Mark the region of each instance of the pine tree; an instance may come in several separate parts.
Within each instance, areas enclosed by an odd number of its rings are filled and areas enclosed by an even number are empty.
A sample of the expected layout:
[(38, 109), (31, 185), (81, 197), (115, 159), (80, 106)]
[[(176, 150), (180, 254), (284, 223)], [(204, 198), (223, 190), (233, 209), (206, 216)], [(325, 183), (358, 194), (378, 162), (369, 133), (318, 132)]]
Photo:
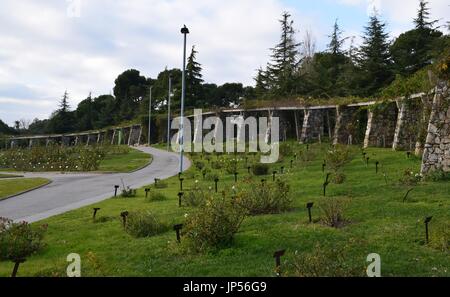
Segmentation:
[(334, 55), (338, 55), (343, 53), (342, 48), (344, 41), (345, 43), (346, 38), (342, 38), (342, 31), (339, 27), (337, 18), (333, 27), (333, 31), (332, 35), (328, 36), (331, 38), (329, 45), (328, 43), (328, 51)]
[(393, 80), (392, 63), (389, 48), (388, 35), (385, 31), (386, 24), (381, 21), (380, 20), (376, 12), (370, 17), (368, 26), (365, 29), (365, 34), (363, 37), (363, 43), (359, 52), (359, 63), (363, 76), (361, 81), (363, 93), (362, 95), (369, 96), (375, 95), (380, 89), (388, 85)]
[(417, 18), (414, 19), (414, 23), (416, 27), (416, 29), (422, 30), (427, 29), (433, 29), (433, 26), (437, 21), (438, 20), (428, 21), (430, 15), (428, 6), (428, 2), (424, 0), (420, 0), (418, 14), (417, 13)]
[(279, 43), (275, 47), (271, 49), (272, 52), (271, 57), (272, 61), (267, 70), (268, 77), (271, 81), (270, 86), (272, 92), (278, 95), (287, 95), (293, 93), (295, 86), (295, 74), (299, 64), (299, 49), (300, 43), (296, 43), (295, 38), (295, 31), (293, 27), (293, 20), (290, 20), (291, 16), (288, 12), (284, 12), (280, 21), (281, 27), (281, 38)]
[(61, 113), (65, 113), (69, 112), (70, 107), (68, 101), (69, 98), (67, 90), (66, 90), (61, 100), (59, 106), (59, 110), (57, 110)]
[(193, 46), (190, 54), (187, 60), (186, 71), (186, 107), (192, 107), (201, 106), (200, 100), (202, 99), (201, 97), (202, 85), (203, 81), (201, 72), (202, 70), (201, 64), (196, 61), (196, 55), (199, 53), (195, 50), (195, 46)]
[(267, 94), (269, 90), (268, 79), (266, 72), (260, 67), (257, 72), (257, 74), (255, 78), (254, 79), (256, 83), (255, 88), (255, 93), (258, 98), (263, 97)]

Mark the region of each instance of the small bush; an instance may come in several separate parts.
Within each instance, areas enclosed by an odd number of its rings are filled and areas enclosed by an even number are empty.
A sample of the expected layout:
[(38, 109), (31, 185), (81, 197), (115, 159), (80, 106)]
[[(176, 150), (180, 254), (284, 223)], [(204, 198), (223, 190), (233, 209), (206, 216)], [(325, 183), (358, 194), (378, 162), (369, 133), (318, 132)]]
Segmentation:
[(427, 181), (437, 182), (444, 181), (450, 181), (450, 172), (446, 172), (441, 169), (437, 170), (432, 171), (425, 175), (424, 179)]
[(12, 261), (18, 267), (20, 263), (24, 262), (27, 258), (40, 250), (44, 247), (43, 238), (47, 228), (46, 224), (36, 229), (26, 222), (15, 223), (9, 219), (0, 217), (0, 261)]
[(348, 221), (344, 217), (344, 212), (349, 203), (349, 201), (345, 199), (333, 198), (326, 198), (320, 203), (320, 207), (323, 212), (324, 216), (321, 221), (326, 225), (331, 227), (338, 228), (344, 226)]
[(160, 201), (167, 200), (167, 196), (160, 192), (156, 191), (150, 191), (147, 198), (146, 197), (146, 201), (151, 202), (156, 201)]
[(137, 193), (136, 189), (133, 189), (129, 187), (122, 189), (121, 197), (126, 198), (136, 197)]
[(340, 184), (344, 183), (345, 179), (346, 179), (346, 175), (343, 173), (339, 172), (332, 175), (332, 182), (335, 184)]
[(406, 169), (403, 174), (399, 181), (401, 184), (409, 186), (414, 186), (418, 184), (422, 179), (422, 175), (420, 173), (416, 173), (412, 170), (410, 169)]
[(261, 163), (257, 163), (252, 166), (252, 171), (254, 175), (259, 176), (263, 175), (267, 175), (269, 171), (269, 166), (270, 165)]
[(225, 169), (226, 173), (231, 174), (233, 174), (238, 171), (238, 163), (237, 159), (233, 158), (234, 159), (228, 159), (225, 163)]
[(134, 212), (130, 212), (127, 218), (127, 222), (125, 231), (134, 237), (139, 238), (144, 237), (148, 237), (152, 236), (166, 232), (169, 228), (164, 224), (157, 220), (155, 216), (149, 212), (143, 211), (136, 211)]
[(219, 179), (219, 174), (215, 172), (208, 172), (206, 175), (206, 179), (210, 181), (215, 181), (213, 180)]
[(201, 161), (195, 161), (194, 163), (196, 168), (199, 170), (201, 170), (205, 167), (205, 163)]
[(184, 198), (184, 202), (186, 206), (195, 207), (197, 207), (205, 204), (208, 198), (212, 196), (211, 191), (206, 191), (196, 184), (191, 190), (185, 193)]
[(288, 184), (282, 180), (278, 180), (273, 184), (267, 184), (263, 186), (254, 184), (250, 184), (247, 191), (244, 192), (237, 195), (236, 202), (242, 207), (247, 210), (250, 215), (269, 214), (279, 213), (290, 209), (292, 202), (292, 200), (289, 194), (290, 188)]
[(160, 189), (166, 188), (168, 187), (168, 183), (166, 181), (158, 180), (154, 185), (155, 188)]
[(312, 252), (308, 253), (296, 253), (293, 259), (288, 266), (291, 270), (292, 275), (298, 277), (363, 277), (365, 269), (363, 265), (357, 266), (351, 263), (350, 260), (354, 258), (354, 255), (348, 256), (348, 253), (341, 247), (323, 248), (320, 244), (316, 244)]
[(195, 251), (202, 251), (211, 248), (220, 248), (229, 246), (233, 243), (234, 236), (238, 231), (241, 224), (245, 217), (245, 211), (224, 196), (220, 197), (208, 198), (207, 202), (202, 206), (195, 213), (188, 216), (183, 233), (186, 237), (188, 241), (188, 246), (192, 247)]
[(223, 168), (223, 162), (220, 160), (215, 160), (217, 161), (212, 161), (211, 164), (211, 168), (214, 169), (219, 170)]
[(280, 157), (285, 157), (293, 155), (293, 148), (291, 144), (286, 142), (281, 142), (279, 146), (279, 151)]

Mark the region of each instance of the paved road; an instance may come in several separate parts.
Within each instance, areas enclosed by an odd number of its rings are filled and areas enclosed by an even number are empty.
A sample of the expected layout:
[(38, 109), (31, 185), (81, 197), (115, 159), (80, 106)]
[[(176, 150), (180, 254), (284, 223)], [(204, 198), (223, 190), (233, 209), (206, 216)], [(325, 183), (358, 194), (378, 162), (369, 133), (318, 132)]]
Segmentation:
[[(136, 188), (153, 183), (154, 178), (167, 178), (176, 175), (179, 171), (179, 156), (174, 153), (146, 147), (138, 147), (139, 150), (149, 153), (153, 155), (153, 160), (150, 165), (142, 169), (132, 173), (97, 174), (95, 173), (71, 173), (67, 174), (55, 173), (25, 173), (25, 177), (43, 177), (52, 180), (52, 183), (43, 187), (6, 200), (0, 201), (0, 217), (7, 217), (17, 221), (24, 220), (30, 222), (38, 221), (46, 218), (101, 201), (113, 196), (114, 192), (114, 185), (121, 185), (122, 178), (126, 186)], [(188, 168), (191, 164), (187, 158), (184, 158), (184, 168)]]

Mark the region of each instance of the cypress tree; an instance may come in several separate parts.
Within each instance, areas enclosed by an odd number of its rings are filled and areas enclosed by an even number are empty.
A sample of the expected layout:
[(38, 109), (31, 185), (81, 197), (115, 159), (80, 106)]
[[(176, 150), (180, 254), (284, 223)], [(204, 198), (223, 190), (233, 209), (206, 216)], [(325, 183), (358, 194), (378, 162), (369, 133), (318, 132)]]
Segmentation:
[(385, 31), (386, 24), (381, 21), (375, 11), (370, 18), (368, 26), (365, 29), (365, 34), (363, 37), (363, 43), (359, 52), (359, 65), (363, 76), (361, 82), (362, 95), (369, 96), (373, 96), (382, 88), (388, 85), (393, 79), (392, 63), (389, 48), (388, 35)]
[(196, 61), (196, 55), (199, 53), (195, 50), (195, 46), (193, 46), (190, 54), (187, 60), (186, 71), (186, 107), (192, 107), (201, 106), (202, 86), (203, 81), (201, 72), (202, 70), (201, 64)]
[(272, 53), (271, 55), (272, 63), (268, 65), (267, 74), (268, 77), (271, 81), (270, 85), (272, 93), (279, 95), (287, 95), (292, 93), (295, 88), (295, 74), (299, 64), (299, 47), (300, 43), (296, 43), (295, 38), (295, 31), (293, 27), (293, 20), (290, 20), (291, 16), (288, 12), (284, 12), (280, 21), (281, 27), (281, 35), (280, 42), (275, 47), (271, 49)]

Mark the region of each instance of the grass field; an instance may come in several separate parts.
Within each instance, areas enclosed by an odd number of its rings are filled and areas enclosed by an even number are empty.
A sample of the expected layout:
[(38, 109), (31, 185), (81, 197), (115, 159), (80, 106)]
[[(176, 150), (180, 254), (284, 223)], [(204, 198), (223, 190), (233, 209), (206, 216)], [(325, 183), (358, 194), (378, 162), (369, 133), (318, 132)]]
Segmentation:
[(21, 175), (5, 174), (1, 174), (0, 172), (0, 179), (11, 178), (22, 177)]
[(135, 149), (131, 149), (127, 154), (107, 154), (104, 160), (101, 161), (98, 171), (105, 172), (128, 172), (136, 170), (151, 163), (152, 157), (148, 154)]
[[(122, 211), (149, 210), (163, 221), (171, 224), (184, 223), (186, 214), (194, 212), (194, 208), (178, 207), (179, 182), (177, 176), (169, 179), (167, 189), (151, 189), (165, 194), (169, 199), (156, 202), (145, 202), (143, 189), (139, 190), (136, 198), (115, 198), (44, 220), (49, 227), (45, 240), (47, 247), (39, 253), (29, 258), (19, 269), (19, 276), (43, 275), (48, 276), (64, 276), (67, 264), (66, 258), (69, 253), (78, 253), (82, 257), (82, 276), (275, 276), (273, 254), (276, 250), (287, 249), (282, 259), (282, 267), (288, 267), (296, 255), (310, 254), (319, 243), (324, 251), (344, 250), (346, 255), (343, 261), (346, 265), (356, 266), (363, 274), (367, 266), (366, 258), (369, 253), (378, 253), (381, 257), (381, 276), (450, 276), (450, 255), (448, 247), (443, 249), (439, 243), (450, 238), (444, 236), (450, 221), (450, 182), (422, 182), (414, 187), (402, 185), (399, 181), (405, 170), (419, 171), (421, 161), (415, 157), (407, 158), (405, 152), (394, 152), (388, 149), (371, 148), (366, 150), (370, 160), (367, 166), (358, 148), (352, 161), (343, 168), (347, 178), (343, 184), (329, 184), (327, 191), (327, 196), (323, 198), (322, 187), (326, 171), (322, 172), (323, 154), (329, 145), (310, 145), (311, 161), (296, 160), (290, 170), (291, 155), (281, 163), (273, 164), (270, 172), (285, 167), (285, 173), (277, 176), (289, 182), (293, 201), (292, 210), (281, 214), (252, 216), (245, 219), (231, 247), (200, 253), (188, 253), (175, 241), (175, 233), (172, 229), (160, 235), (137, 239), (124, 232), (119, 215)], [(318, 221), (324, 214), (317, 205), (326, 199), (344, 198), (350, 201), (343, 215), (350, 223), (341, 228), (328, 227)], [(242, 180), (249, 176), (242, 160), (239, 171), (238, 184), (234, 185), (234, 176), (220, 171), (219, 191), (231, 192), (231, 186), (246, 187)], [(185, 174), (184, 190), (193, 186), (196, 180), (201, 187), (214, 187), (214, 181), (202, 180), (202, 173), (192, 166)], [(430, 226), (430, 244), (426, 245), (423, 219), (428, 216), (433, 216)], [(0, 276), (8, 276), (13, 268), (13, 263), (0, 262)], [(314, 223), (308, 223), (307, 202), (315, 202), (312, 212)], [(97, 216), (105, 220), (96, 223), (92, 221), (92, 207), (101, 207)], [(375, 160), (380, 161), (380, 172), (375, 173)], [(404, 203), (403, 198), (410, 188), (414, 188)], [(272, 175), (265, 177), (268, 183), (272, 182)], [(305, 150), (305, 146), (298, 145), (298, 149)], [(262, 177), (250, 177), (258, 181)]]
[(20, 178), (16, 179), (0, 179), (0, 200), (4, 199), (4, 198), (24, 191), (29, 190), (47, 183), (49, 180), (42, 178)]

